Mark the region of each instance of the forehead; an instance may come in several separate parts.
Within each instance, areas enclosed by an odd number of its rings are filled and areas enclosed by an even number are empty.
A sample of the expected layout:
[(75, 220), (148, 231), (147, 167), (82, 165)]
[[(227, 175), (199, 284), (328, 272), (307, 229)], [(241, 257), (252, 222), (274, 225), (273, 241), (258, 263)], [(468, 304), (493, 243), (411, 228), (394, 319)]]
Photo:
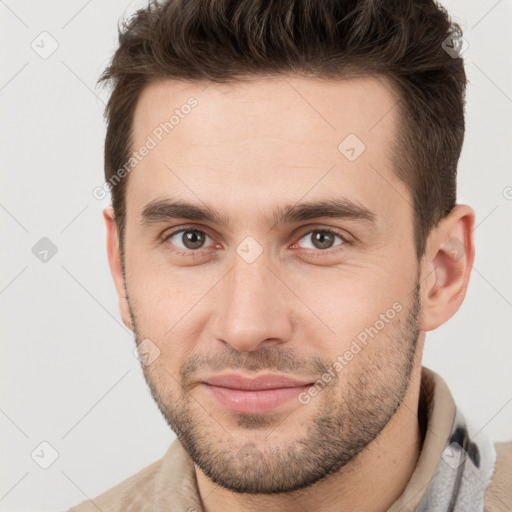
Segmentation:
[[(340, 81), (283, 77), (260, 78), (240, 83), (217, 84), (209, 82), (184, 82), (168, 80), (153, 84), (144, 89), (136, 106), (133, 123), (132, 151), (140, 152), (143, 146), (151, 147), (130, 172), (126, 196), (127, 213), (141, 211), (145, 204), (168, 193), (190, 199), (213, 198), (227, 207), (249, 211), (273, 206), (278, 199), (293, 203), (308, 194), (308, 199), (318, 198), (335, 190), (363, 204), (369, 204), (384, 215), (397, 208), (397, 197), (408, 198), (408, 189), (396, 178), (391, 165), (391, 151), (397, 124), (396, 98), (390, 85), (382, 78), (368, 77)], [(402, 207), (405, 211), (411, 205), (406, 202)]]

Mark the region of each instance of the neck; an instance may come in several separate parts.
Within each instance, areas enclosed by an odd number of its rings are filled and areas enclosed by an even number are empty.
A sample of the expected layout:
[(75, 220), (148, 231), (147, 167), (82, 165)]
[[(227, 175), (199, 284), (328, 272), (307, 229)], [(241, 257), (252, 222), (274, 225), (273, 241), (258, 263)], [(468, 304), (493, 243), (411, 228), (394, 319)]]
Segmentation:
[(418, 420), (418, 405), (421, 380), (421, 364), (417, 364), (413, 371), (409, 388), (403, 402), (395, 414), (378, 436), (346, 466), (336, 473), (328, 476), (310, 487), (289, 493), (266, 495), (253, 495), (233, 493), (215, 484), (196, 466), (195, 470), (204, 512), (233, 512), (244, 511), (251, 512), (265, 509), (294, 512), (298, 509), (305, 512), (327, 512), (343, 510), (350, 510), (354, 512), (385, 512), (400, 496), (408, 483), (421, 452), (422, 438)]

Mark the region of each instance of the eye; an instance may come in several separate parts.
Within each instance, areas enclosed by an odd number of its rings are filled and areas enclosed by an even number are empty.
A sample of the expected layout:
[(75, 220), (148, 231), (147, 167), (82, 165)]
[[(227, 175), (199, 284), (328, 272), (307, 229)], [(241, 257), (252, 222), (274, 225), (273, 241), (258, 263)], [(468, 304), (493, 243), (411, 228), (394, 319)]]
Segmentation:
[(202, 249), (206, 239), (212, 240), (204, 231), (194, 228), (183, 228), (172, 232), (164, 237), (164, 241), (170, 242), (173, 245), (179, 249), (184, 249), (179, 253), (190, 252), (196, 252), (200, 249)]
[[(325, 251), (334, 247), (338, 247), (346, 243), (343, 236), (335, 230), (324, 228), (320, 228), (308, 232), (298, 241), (299, 245), (302, 240), (310, 241), (311, 247), (306, 247), (306, 249), (316, 249), (321, 251)], [(335, 240), (337, 237), (340, 241), (341, 239), (341, 243), (335, 245)]]

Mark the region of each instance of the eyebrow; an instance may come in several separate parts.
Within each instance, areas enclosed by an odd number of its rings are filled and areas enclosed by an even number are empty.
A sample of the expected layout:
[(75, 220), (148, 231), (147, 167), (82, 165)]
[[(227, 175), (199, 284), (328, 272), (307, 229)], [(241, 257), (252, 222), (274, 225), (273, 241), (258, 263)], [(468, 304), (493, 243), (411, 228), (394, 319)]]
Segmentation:
[[(281, 206), (276, 207), (266, 220), (273, 228), (278, 225), (289, 224), (324, 217), (340, 219), (348, 219), (360, 221), (373, 225), (376, 221), (376, 215), (373, 211), (354, 201), (342, 197), (332, 199), (320, 200)], [(145, 225), (177, 219), (185, 219), (195, 221), (207, 222), (217, 225), (222, 225), (232, 230), (233, 226), (232, 221), (226, 216), (219, 213), (216, 208), (189, 203), (181, 200), (165, 199), (158, 199), (150, 202), (143, 209), (141, 215), (141, 223)]]

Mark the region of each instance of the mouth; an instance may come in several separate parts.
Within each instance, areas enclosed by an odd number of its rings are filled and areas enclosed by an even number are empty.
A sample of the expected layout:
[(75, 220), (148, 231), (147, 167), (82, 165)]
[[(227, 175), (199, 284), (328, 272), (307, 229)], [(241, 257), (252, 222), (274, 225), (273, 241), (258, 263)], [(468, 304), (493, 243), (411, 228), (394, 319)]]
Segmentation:
[(200, 385), (223, 406), (234, 412), (250, 414), (260, 414), (272, 411), (290, 400), (297, 399), (299, 395), (314, 384), (310, 381), (297, 379), (282, 375), (262, 375), (255, 378), (249, 378), (235, 374), (227, 374), (213, 376), (204, 380)]

